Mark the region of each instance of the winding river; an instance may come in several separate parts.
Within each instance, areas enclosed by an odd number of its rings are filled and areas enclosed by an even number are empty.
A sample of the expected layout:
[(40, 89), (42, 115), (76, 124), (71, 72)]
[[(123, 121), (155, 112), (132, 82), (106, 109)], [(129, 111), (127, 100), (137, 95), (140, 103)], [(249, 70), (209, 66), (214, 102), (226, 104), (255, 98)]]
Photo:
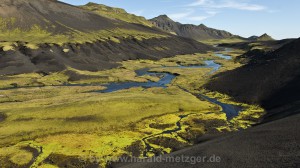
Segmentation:
[[(149, 72), (150, 68), (144, 68), (135, 71), (138, 76), (148, 75), (161, 77), (159, 81), (155, 82), (148, 80), (150, 81), (142, 83), (140, 82), (133, 82), (115, 83), (111, 83), (104, 85), (107, 88), (98, 92), (104, 93), (108, 93), (113, 92), (120, 90), (127, 89), (135, 87), (141, 87), (145, 88), (158, 87), (166, 88), (172, 81), (172, 80), (176, 78), (175, 74), (160, 72)], [(204, 99), (214, 104), (219, 105), (224, 113), (226, 113), (227, 120), (230, 120), (239, 114), (242, 109), (241, 107), (230, 104), (223, 103), (213, 98), (208, 97), (202, 94), (196, 94), (190, 93), (200, 99)], [(147, 154), (149, 151), (153, 151), (154, 149), (148, 141), (148, 139), (158, 136), (166, 134), (171, 134), (180, 131), (182, 127), (181, 123), (182, 119), (194, 114), (193, 113), (185, 115), (180, 115), (179, 118), (180, 118), (176, 123), (176, 127), (172, 129), (163, 131), (159, 133), (150, 135), (142, 139), (146, 147), (143, 154), (144, 157), (148, 157)], [(221, 65), (214, 62), (214, 60), (209, 60), (205, 61), (205, 65), (200, 65), (184, 66), (180, 65), (176, 66), (169, 66), (171, 67), (164, 66), (164, 68), (182, 68), (180, 69), (187, 68), (211, 68), (211, 70), (207, 75), (211, 75), (218, 71), (221, 67)], [(228, 60), (232, 59), (231, 56), (226, 55), (218, 52), (214, 52), (215, 56)], [(187, 89), (181, 88), (183, 91), (189, 92)], [(225, 49), (225, 52), (229, 52), (231, 49)]]
[[(149, 88), (154, 87), (159, 87), (166, 88), (168, 84), (169, 84), (173, 81), (172, 80), (176, 78), (176, 75), (170, 73), (154, 72), (149, 72), (149, 68), (144, 68), (135, 71), (138, 77), (139, 76), (147, 75), (154, 76), (158, 76), (162, 78), (160, 80), (156, 82), (152, 81), (144, 82), (131, 82), (115, 83), (111, 83), (104, 85), (107, 88), (98, 92), (104, 93), (108, 93), (130, 88), (137, 87)], [(229, 120), (238, 115), (241, 110), (242, 110), (241, 107), (229, 104), (223, 103), (214, 98), (210, 98), (206, 96), (201, 94), (197, 94), (196, 97), (204, 99), (212, 103), (219, 105), (222, 109), (223, 112), (226, 113), (227, 119)], [(164, 68), (174, 68), (174, 67), (183, 69), (184, 68), (209, 68), (213, 69), (207, 75), (211, 75), (218, 71), (221, 67), (221, 65), (214, 62), (216, 61), (212, 60), (208, 60), (204, 62), (207, 65), (198, 65), (184, 66), (180, 65), (176, 66), (169, 66), (171, 67), (164, 66)], [(214, 52), (215, 56), (228, 60), (232, 59), (231, 56), (226, 55), (218, 52)], [(229, 49), (225, 49), (225, 52), (229, 52), (231, 50)]]
[[(161, 87), (166, 88), (168, 84), (169, 84), (173, 81), (172, 80), (176, 78), (176, 75), (170, 73), (150, 72), (149, 73), (149, 68), (144, 68), (135, 71), (138, 77), (139, 76), (149, 75), (152, 76), (160, 76), (161, 78), (159, 81), (155, 82), (151, 81), (145, 82), (131, 82), (115, 83), (111, 83), (104, 85), (102, 85), (106, 87), (106, 89), (104, 90), (99, 91), (102, 93), (108, 93), (120, 90), (127, 89), (134, 87), (142, 87), (146, 88), (155, 87)], [(209, 61), (205, 61), (206, 66), (201, 65), (197, 66), (193, 65), (194, 66), (182, 66), (180, 65), (175, 68), (210, 68), (214, 69), (209, 73), (211, 74), (215, 73), (221, 66), (221, 65), (215, 63), (214, 61), (210, 60)], [(163, 68), (173, 68), (176, 66), (168, 67), (164, 66), (166, 67)]]
[[(163, 72), (151, 72), (150, 73), (149, 68), (144, 68), (135, 71), (138, 77), (139, 76), (149, 75), (152, 76), (156, 76), (160, 77), (160, 80), (156, 82), (148, 80), (147, 82), (130, 82), (114, 83), (110, 83), (102, 85), (100, 86), (104, 86), (107, 87), (103, 90), (98, 91), (96, 92), (103, 93), (108, 93), (126, 89), (129, 89), (135, 87), (141, 87), (145, 88), (158, 87), (166, 88), (171, 83), (173, 79), (175, 79), (177, 75), (169, 73)], [(223, 112), (226, 113), (227, 119), (229, 120), (238, 115), (239, 113), (242, 109), (241, 107), (229, 104), (223, 103), (214, 98), (210, 98), (204, 95), (200, 94), (195, 94), (193, 95), (201, 99), (204, 99), (212, 103), (219, 105), (222, 109)], [(211, 71), (207, 75), (211, 75), (218, 71), (221, 67), (221, 65), (214, 62), (216, 61), (212, 60), (207, 60), (203, 62), (207, 65), (195, 65), (185, 66), (181, 65), (175, 66), (164, 66), (164, 68), (182, 68), (180, 69), (189, 68), (211, 68)], [(232, 59), (231, 56), (225, 54), (231, 51), (231, 49), (227, 48), (225, 48), (224, 52), (222, 53), (218, 52), (214, 52), (215, 56), (228, 60)], [(66, 84), (63, 86), (88, 86), (90, 85), (82, 84)], [(35, 86), (28, 86), (24, 87), (16, 87), (19, 88), (26, 88), (37, 87)], [(8, 90), (13, 88), (7, 88), (5, 89), (0, 89), (1, 90)], [(182, 88), (180, 88), (187, 92), (189, 91)], [(0, 123), (2, 117), (0, 115)], [(58, 85), (56, 86), (60, 86), (62, 85)]]
[[(108, 93), (135, 87), (141, 87), (146, 88), (157, 87), (166, 88), (177, 76), (174, 74), (162, 72), (150, 72), (148, 68), (144, 68), (135, 71), (138, 76), (142, 76), (147, 75), (160, 77), (160, 80), (156, 82), (152, 81), (142, 82), (133, 82), (115, 83), (111, 83), (103, 85), (107, 88), (96, 92), (103, 93)], [(201, 94), (194, 94), (197, 98), (206, 100), (221, 107), (223, 112), (226, 113), (227, 119), (230, 120), (234, 117), (237, 116), (242, 109), (241, 107), (229, 104), (223, 103), (217, 100), (218, 99), (211, 98)], [(147, 157), (147, 152), (153, 150), (152, 146), (148, 143), (148, 139), (157, 136), (165, 134), (171, 134), (181, 130), (182, 126), (181, 124), (181, 120), (195, 113), (190, 113), (192, 114), (180, 115), (179, 119), (176, 123), (176, 127), (172, 129), (163, 131), (160, 133), (147, 136), (142, 139), (146, 146), (146, 150), (144, 152), (144, 156)], [(221, 67), (221, 65), (216, 63), (214, 60), (209, 60), (205, 61), (205, 65), (199, 65), (183, 66), (181, 65), (169, 67), (165, 66), (164, 68), (182, 68), (180, 69), (187, 68), (211, 68), (211, 70), (207, 75), (211, 75), (217, 72)], [(218, 52), (214, 52), (215, 56), (228, 60), (232, 59), (231, 56), (226, 55), (226, 50), (228, 53), (231, 49), (225, 49), (225, 54)], [(0, 115), (0, 122), (5, 117)], [(187, 92), (189, 91), (183, 88), (180, 88)], [(76, 85), (67, 85), (70, 86), (78, 86)], [(83, 85), (78, 85), (81, 86)]]

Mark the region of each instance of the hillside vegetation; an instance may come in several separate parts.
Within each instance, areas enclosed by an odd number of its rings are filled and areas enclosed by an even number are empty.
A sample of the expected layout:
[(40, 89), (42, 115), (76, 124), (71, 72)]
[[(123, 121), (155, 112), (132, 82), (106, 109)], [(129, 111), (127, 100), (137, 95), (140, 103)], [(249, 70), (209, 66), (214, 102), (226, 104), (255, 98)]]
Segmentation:
[[(28, 1), (24, 0), (3, 0), (0, 3), (0, 75), (6, 75), (26, 73), (51, 73), (63, 71), (70, 67), (81, 70), (95, 71), (117, 67), (119, 62), (130, 59), (157, 59), (174, 56), (180, 54), (190, 54), (198, 52), (205, 52), (213, 48), (193, 40), (178, 37), (151, 27), (143, 25), (105, 17), (88, 10), (57, 1), (49, 0), (32, 0)], [(132, 20), (138, 17), (124, 13), (118, 16), (132, 16)], [(95, 5), (90, 3), (88, 6)], [(104, 7), (109, 10), (109, 7)]]
[[(3, 10), (0, 14), (0, 47), (2, 46), (5, 51), (13, 49), (16, 44), (15, 42), (25, 42), (27, 47), (34, 49), (38, 48), (38, 44), (48, 43), (61, 45), (69, 43), (76, 43), (80, 44), (87, 43), (93, 43), (97, 41), (111, 41), (118, 42), (123, 39), (130, 38), (135, 38), (139, 40), (146, 39), (168, 37), (168, 35), (151, 29), (142, 28), (137, 26), (114, 20), (107, 19), (98, 15), (90, 13), (87, 11), (58, 2), (50, 2), (54, 7), (55, 9), (49, 7), (46, 9), (44, 4), (49, 2), (46, 0), (39, 1), (35, 0), (29, 2), (19, 0), (21, 1), (14, 1), (15, 5), (23, 4), (24, 8), (28, 5), (28, 10), (19, 9), (18, 13), (9, 12), (9, 10), (16, 11), (16, 6), (6, 6), (11, 2), (5, 1), (0, 3), (5, 4), (0, 7), (1, 10)], [(61, 8), (65, 8), (66, 11), (62, 11)], [(64, 15), (68, 16), (67, 18), (62, 16)], [(55, 13), (51, 15), (47, 13)]]
[(85, 9), (96, 13), (102, 16), (106, 17), (121, 20), (130, 23), (140, 24), (146, 26), (152, 27), (153, 25), (147, 20), (143, 17), (128, 13), (123, 9), (119, 8), (115, 8), (111, 7), (101, 4), (91, 3), (91, 2), (83, 6), (79, 6), (83, 9)]

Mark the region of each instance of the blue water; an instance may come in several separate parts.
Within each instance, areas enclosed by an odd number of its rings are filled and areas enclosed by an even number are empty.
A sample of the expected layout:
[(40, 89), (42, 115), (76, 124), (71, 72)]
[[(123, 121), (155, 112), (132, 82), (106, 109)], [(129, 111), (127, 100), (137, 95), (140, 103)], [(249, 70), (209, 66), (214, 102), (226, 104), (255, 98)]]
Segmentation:
[(214, 54), (218, 57), (228, 60), (231, 60), (232, 58), (233, 57), (229, 56), (219, 53)]
[[(98, 91), (98, 92), (103, 93), (108, 93), (126, 89), (128, 89), (136, 87), (141, 87), (145, 88), (158, 87), (165, 88), (176, 78), (175, 74), (160, 72), (149, 72), (149, 68), (144, 68), (135, 71), (138, 77), (139, 76), (148, 75), (152, 76), (156, 76), (160, 77), (160, 80), (156, 82), (152, 81), (142, 82), (128, 82), (114, 83), (110, 83), (100, 86), (104, 86), (107, 88), (106, 89)], [(241, 110), (242, 110), (241, 107), (236, 106), (219, 102), (217, 99), (210, 98), (204, 95), (197, 95), (205, 99), (210, 102), (218, 105), (221, 106), (226, 115), (229, 120), (238, 115)], [(175, 68), (173, 67), (180, 68), (211, 68), (211, 71), (207, 74), (210, 75), (218, 71), (221, 67), (222, 66), (214, 62), (214, 60), (208, 60), (204, 62), (207, 65), (198, 65), (184, 66), (180, 65), (176, 66), (164, 67), (165, 68)], [(91, 86), (91, 84), (66, 84), (63, 86)], [(226, 59), (228, 57), (232, 57), (221, 54), (215, 53), (216, 56), (223, 57)], [(6, 90), (11, 89), (13, 88), (9, 88), (5, 89), (0, 89), (2, 90)], [(35, 86), (28, 86), (31, 87), (37, 87)], [(19, 87), (17, 88), (21, 88), (23, 87)], [(28, 87), (24, 87), (22, 88), (26, 88)], [(57, 85), (60, 86), (62, 85)]]
[[(141, 87), (146, 88), (157, 87), (166, 88), (168, 84), (169, 84), (173, 81), (172, 80), (176, 78), (176, 75), (168, 73), (156, 72), (149, 72), (149, 68), (144, 68), (135, 71), (138, 77), (139, 76), (148, 75), (161, 77), (161, 79), (157, 82), (150, 81), (146, 82), (131, 82), (115, 83), (111, 83), (104, 85), (107, 88), (104, 90), (99, 91), (99, 92), (104, 93), (108, 93), (126, 89), (128, 89), (136, 87)], [(198, 95), (201, 97), (212, 103), (219, 105), (222, 109), (223, 112), (226, 113), (227, 119), (229, 120), (238, 115), (242, 108), (238, 106), (223, 103), (214, 98), (210, 98), (204, 95)], [(175, 68), (173, 67), (182, 68), (209, 68), (213, 69), (209, 72), (209, 76), (210, 75), (218, 71), (221, 67), (222, 66), (216, 63), (212, 60), (209, 60), (204, 62), (207, 65), (198, 65), (184, 66), (180, 65), (176, 66), (164, 67), (165, 68)], [(231, 57), (223, 54), (215, 53), (216, 56), (229, 60)]]
[(210, 102), (218, 105), (221, 106), (223, 112), (226, 113), (226, 116), (228, 120), (230, 120), (236, 116), (238, 116), (239, 112), (242, 111), (242, 108), (238, 106), (229, 104), (222, 103), (217, 100), (218, 99), (210, 98), (204, 95), (199, 95), (203, 98)]
[[(233, 58), (231, 56), (223, 54), (217, 52), (216, 51), (215, 56), (222, 58), (226, 60), (230, 60)], [(225, 48), (225, 52), (229, 52), (233, 50), (229, 48)]]
[(159, 87), (166, 88), (167, 86), (176, 76), (172, 74), (166, 73), (154, 73), (146, 71), (144, 73), (144, 69), (140, 70), (142, 71), (136, 71), (138, 72), (138, 76), (149, 75), (158, 75), (163, 77), (157, 82), (154, 82), (149, 80), (148, 82), (133, 82), (115, 83), (111, 83), (104, 85), (102, 85), (106, 87), (106, 89), (104, 90), (99, 91), (102, 93), (116, 92), (115, 91), (127, 89), (135, 87), (141, 87), (146, 88), (155, 87)]
[[(166, 88), (168, 84), (169, 84), (173, 81), (172, 80), (176, 78), (176, 75), (168, 73), (154, 72), (149, 72), (149, 68), (144, 68), (135, 71), (138, 77), (139, 76), (147, 75), (154, 76), (162, 76), (160, 80), (158, 82), (154, 82), (149, 80), (148, 82), (129, 82), (115, 83), (111, 83), (104, 85), (102, 85), (106, 87), (106, 89), (104, 90), (99, 91), (99, 92), (104, 93), (114, 92), (120, 90), (127, 89), (135, 87), (141, 87), (146, 88), (155, 87), (159, 87)], [(206, 65), (205, 66), (201, 65), (197, 66), (193, 65), (194, 66), (177, 66), (175, 67), (182, 68), (212, 68), (212, 69), (209, 74), (216, 73), (214, 72), (218, 71), (221, 66), (222, 65), (217, 64), (212, 60), (208, 61), (205, 61)], [(167, 68), (169, 67), (165, 67), (163, 68)]]

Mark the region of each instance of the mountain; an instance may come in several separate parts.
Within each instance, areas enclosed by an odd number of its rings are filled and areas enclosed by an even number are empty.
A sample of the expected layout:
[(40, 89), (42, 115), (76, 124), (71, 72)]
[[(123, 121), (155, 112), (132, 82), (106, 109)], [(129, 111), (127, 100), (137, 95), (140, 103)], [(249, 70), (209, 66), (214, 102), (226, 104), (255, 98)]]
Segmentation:
[(232, 38), (237, 37), (226, 31), (220, 30), (215, 29), (207, 27), (203, 24), (196, 26), (197, 25), (187, 24), (183, 24), (176, 22), (171, 19), (166, 15), (161, 15), (150, 20), (153, 25), (165, 31), (175, 34), (179, 36), (190, 38), (198, 41), (212, 39), (219, 39)]
[(128, 13), (123, 9), (119, 8), (115, 8), (111, 7), (101, 4), (91, 3), (91, 2), (83, 6), (80, 6), (80, 8), (92, 11), (100, 15), (105, 17), (112, 18), (124, 21), (130, 23), (140, 24), (151, 27), (154, 26), (148, 20), (143, 17)]
[(159, 16), (149, 20), (154, 26), (160, 29), (173, 34), (178, 35), (179, 35), (180, 31), (180, 23), (176, 22), (171, 19), (166, 15), (161, 15)]
[(52, 72), (61, 71), (68, 67), (72, 67), (76, 69), (95, 71), (118, 66), (117, 62), (130, 59), (158, 59), (173, 56), (179, 54), (188, 54), (198, 52), (204, 52), (213, 48), (193, 40), (178, 37), (151, 27), (138, 24), (134, 24), (110, 18), (105, 17), (90, 11), (58, 1), (52, 0), (2, 0), (0, 3), (0, 75), (25, 73), (34, 72)]
[(271, 36), (265, 33), (266, 34), (264, 34), (257, 38), (257, 41), (270, 41), (274, 40)]
[(281, 40), (277, 40), (265, 41), (260, 41), (246, 40), (242, 42), (232, 43), (227, 43), (219, 44), (219, 47), (231, 48), (240, 49), (247, 51), (257, 49), (268, 51), (272, 51), (278, 49), (287, 44), (295, 40), (296, 39), (285, 39)]
[(252, 36), (247, 39), (247, 40), (252, 41), (273, 41), (274, 40), (271, 36), (266, 33), (260, 36)]
[(246, 39), (250, 41), (255, 41), (260, 37), (258, 36), (254, 36), (256, 35), (252, 36), (250, 36), (250, 37)]

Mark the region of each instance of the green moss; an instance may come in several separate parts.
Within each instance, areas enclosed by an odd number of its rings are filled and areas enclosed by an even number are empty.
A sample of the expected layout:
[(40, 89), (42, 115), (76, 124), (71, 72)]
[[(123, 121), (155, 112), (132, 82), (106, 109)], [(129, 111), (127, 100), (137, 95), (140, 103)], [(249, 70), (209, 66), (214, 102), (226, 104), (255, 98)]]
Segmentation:
[[(153, 71), (176, 73), (178, 75), (167, 88), (133, 88), (105, 94), (93, 92), (105, 89), (101, 86), (54, 86), (10, 89), (1, 91), (0, 100), (0, 110), (6, 118), (0, 122), (0, 135), (5, 138), (0, 142), (0, 147), (7, 146), (10, 150), (0, 150), (0, 158), (13, 157), (14, 162), (19, 159), (18, 154), (21, 146), (31, 146), (39, 150), (41, 146), (44, 152), (36, 158), (34, 165), (45, 164), (44, 160), (52, 155), (64, 156), (69, 158), (95, 156), (100, 158), (100, 165), (105, 166), (105, 160), (114, 157), (129, 155), (136, 149), (141, 157), (141, 152), (146, 151), (144, 142), (148, 143), (153, 149), (146, 152), (148, 157), (165, 152), (171, 152), (185, 146), (190, 145), (200, 136), (206, 133), (215, 133), (231, 131), (248, 128), (253, 124), (258, 122), (264, 113), (260, 107), (241, 103), (233, 101), (229, 96), (214, 92), (209, 92), (204, 89), (200, 89), (211, 77), (206, 74), (212, 70), (208, 68), (177, 68), (178, 64), (185, 65), (201, 65), (206, 60), (213, 59), (222, 64), (221, 72), (240, 66), (231, 60), (224, 60), (214, 56), (212, 52), (205, 54), (182, 55), (157, 61), (145, 60), (134, 60), (122, 62), (122, 67), (98, 72), (82, 71), (69, 67), (66, 71), (54, 73), (45, 76), (35, 73), (10, 76), (1, 76), (1, 87), (9, 86), (13, 81), (17, 86), (50, 85), (60, 85), (65, 82), (69, 83), (70, 74), (75, 73), (84, 77), (92, 77), (70, 82), (77, 83), (99, 83), (123, 81), (134, 81), (143, 82), (149, 80), (157, 81), (160, 77), (151, 77), (147, 76), (137, 77), (135, 70), (148, 67)], [(225, 103), (242, 106), (244, 110), (236, 117), (228, 122), (225, 113), (221, 112), (221, 107), (204, 100), (200, 100), (191, 93), (201, 93)], [(164, 131), (176, 130), (179, 123), (181, 127), (179, 130), (169, 133)], [(29, 155), (24, 160), (29, 161)], [(174, 66), (168, 68), (163, 66)]]
[[(108, 156), (118, 156), (126, 153), (125, 148), (134, 142), (146, 136), (146, 132), (154, 134), (158, 132), (156, 128), (150, 129), (145, 131), (150, 123), (155, 123), (155, 121), (163, 121), (172, 125), (160, 131), (174, 127), (178, 118), (175, 114), (184, 111), (207, 112), (210, 107), (208, 102), (201, 101), (187, 93), (175, 87), (167, 89), (155, 88), (145, 90), (138, 88), (108, 94), (90, 93), (83, 87), (57, 87), (46, 87), (44, 88), (32, 88), (12, 90), (7, 90), (1, 93), (8, 96), (11, 101), (1, 105), (0, 110), (5, 111), (8, 116), (6, 120), (1, 123), (0, 134), (8, 138), (0, 143), (3, 144), (17, 143), (26, 140), (35, 140), (30, 142), (43, 148), (43, 154), (38, 157), (36, 164), (47, 158), (49, 154), (53, 152), (69, 156), (80, 155), (85, 155), (84, 150), (91, 151), (101, 158)], [(67, 119), (76, 117), (79, 121), (82, 117), (83, 121), (75, 122)], [(83, 119), (86, 115), (93, 116), (91, 120)], [(153, 121), (147, 121), (146, 118), (153, 119)], [(138, 121), (144, 121), (139, 124), (135, 125)], [(174, 114), (164, 115), (169, 113), (174, 113)], [(95, 88), (88, 88), (91, 90)]]
[(227, 95), (216, 92), (206, 92), (205, 94), (210, 97), (212, 98), (216, 98), (220, 101), (224, 103), (236, 105), (242, 107), (243, 110), (239, 113), (239, 115), (235, 117), (231, 120), (230, 121), (231, 126), (233, 130), (245, 129), (251, 127), (251, 126), (260, 122), (262, 118), (265, 114), (265, 110), (260, 107), (257, 105), (250, 105), (233, 101), (231, 97)]
[(88, 3), (87, 5), (83, 6), (81, 6), (81, 8), (94, 12), (102, 16), (109, 18), (121, 20), (129, 23), (142, 24), (142, 25), (152, 27), (153, 25), (147, 20), (143, 17), (127, 13), (124, 9), (116, 8), (111, 7), (100, 4), (92, 3)]
[(224, 43), (235, 43), (242, 42), (246, 41), (240, 38), (234, 37), (233, 38), (219, 39), (212, 39), (199, 41), (204, 43), (206, 44), (213, 45)]
[(21, 166), (27, 164), (31, 161), (32, 157), (32, 153), (24, 151), (17, 153), (13, 155), (10, 159), (12, 162)]
[(19, 166), (23, 166), (28, 164), (32, 159), (33, 158), (33, 154), (31, 152), (27, 151), (24, 149), (21, 148), (24, 146), (20, 145), (15, 145), (17, 146), (5, 147), (1, 147), (0, 150), (0, 158), (4, 156), (6, 156), (9, 160), (12, 163)]
[(51, 73), (45, 76), (37, 73), (33, 73), (14, 75), (4, 76), (0, 76), (0, 89), (3, 88), (23, 87), (32, 86), (42, 86), (61, 85), (68, 82), (69, 77), (62, 72), (57, 72), (55, 73)]
[(43, 28), (38, 25), (34, 25), (30, 28), (28, 30), (24, 30), (19, 28), (13, 28), (15, 29), (7, 28), (14, 24), (13, 20), (0, 18), (0, 37), (1, 41), (4, 41), (8, 43), (0, 43), (0, 47), (4, 47), (5, 50), (9, 50), (13, 48), (9, 43), (13, 43), (19, 41), (25, 42), (28, 48), (36, 49), (39, 43), (40, 44), (46, 43), (62, 45), (68, 43), (77, 43), (82, 44), (87, 42), (92, 43), (99, 40), (102, 41), (112, 41), (120, 44), (120, 40), (126, 38), (133, 38), (139, 40), (154, 38), (164, 38), (168, 36), (162, 35), (144, 31), (121, 29), (118, 28), (110, 30), (102, 30), (86, 32), (82, 32), (72, 28), (66, 26), (61, 23), (57, 22), (58, 23), (70, 30), (71, 31), (61, 34), (55, 34), (50, 32)]
[(168, 47), (157, 47), (159, 46), (155, 47), (154, 46), (154, 50), (162, 51), (166, 50), (170, 50), (169, 49)]
[(68, 53), (70, 50), (71, 49), (63, 49), (63, 52)]

